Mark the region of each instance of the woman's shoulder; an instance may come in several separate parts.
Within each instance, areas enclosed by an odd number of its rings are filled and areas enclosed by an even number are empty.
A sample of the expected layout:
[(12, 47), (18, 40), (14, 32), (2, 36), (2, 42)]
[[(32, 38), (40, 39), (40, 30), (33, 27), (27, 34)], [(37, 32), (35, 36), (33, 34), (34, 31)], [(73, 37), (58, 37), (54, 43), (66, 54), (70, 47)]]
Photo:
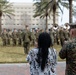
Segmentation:
[(30, 51), (30, 53), (37, 53), (38, 52), (38, 48), (32, 48)]
[(57, 52), (55, 48), (49, 48), (49, 53), (53, 53), (57, 54)]
[(49, 51), (55, 51), (56, 53), (56, 49), (54, 48), (49, 48)]

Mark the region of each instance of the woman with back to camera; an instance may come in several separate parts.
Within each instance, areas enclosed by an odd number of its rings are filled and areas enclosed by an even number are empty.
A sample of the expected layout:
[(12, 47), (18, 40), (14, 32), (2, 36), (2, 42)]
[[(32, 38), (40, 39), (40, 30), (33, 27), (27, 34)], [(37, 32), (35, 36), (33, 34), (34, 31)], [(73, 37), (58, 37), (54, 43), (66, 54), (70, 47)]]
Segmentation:
[(30, 66), (30, 75), (56, 75), (56, 67), (57, 61), (56, 50), (54, 48), (50, 48), (50, 47), (52, 44), (50, 36), (47, 32), (44, 32), (40, 34), (38, 38), (38, 46), (35, 48), (31, 50), (30, 51), (27, 56), (27, 61), (29, 62)]

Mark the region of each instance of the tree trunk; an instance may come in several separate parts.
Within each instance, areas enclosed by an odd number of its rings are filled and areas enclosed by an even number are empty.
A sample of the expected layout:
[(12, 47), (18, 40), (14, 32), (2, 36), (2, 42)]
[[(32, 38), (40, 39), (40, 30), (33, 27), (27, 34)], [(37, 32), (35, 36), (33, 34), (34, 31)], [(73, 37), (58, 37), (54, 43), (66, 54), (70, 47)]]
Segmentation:
[(1, 19), (2, 15), (2, 11), (0, 9), (0, 35), (1, 37), (2, 28)]
[(54, 3), (53, 10), (53, 26), (55, 26), (56, 16), (55, 17), (56, 9), (56, 5)]
[(46, 14), (46, 27), (45, 30), (49, 29), (48, 28), (48, 20), (47, 19), (48, 19)]
[(0, 17), (0, 37), (1, 35), (2, 30), (1, 19), (1, 15)]
[(53, 26), (55, 26), (55, 12), (53, 12)]
[(48, 28), (48, 8), (46, 8), (46, 25), (45, 30), (49, 29)]
[(72, 0), (69, 0), (69, 23), (72, 23)]

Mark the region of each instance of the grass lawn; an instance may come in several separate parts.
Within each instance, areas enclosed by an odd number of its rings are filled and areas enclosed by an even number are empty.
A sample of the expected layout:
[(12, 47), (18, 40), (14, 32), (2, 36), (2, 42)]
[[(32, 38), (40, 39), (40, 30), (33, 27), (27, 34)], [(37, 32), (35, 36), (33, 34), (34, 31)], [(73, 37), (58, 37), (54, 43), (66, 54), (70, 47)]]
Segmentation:
[(53, 47), (57, 50), (58, 60), (59, 61), (65, 61), (65, 59), (63, 60), (62, 58), (61, 60), (58, 54), (61, 49), (61, 46), (60, 45), (56, 45)]
[[(2, 42), (0, 38), (0, 63), (22, 63), (26, 62), (25, 59), (26, 55), (24, 53), (24, 48), (23, 47), (15, 46), (11, 46), (13, 45), (9, 46), (2, 46)], [(61, 46), (56, 45), (54, 46), (57, 51), (58, 53), (61, 48)], [(58, 56), (58, 60), (61, 61), (63, 61), (59, 58)]]

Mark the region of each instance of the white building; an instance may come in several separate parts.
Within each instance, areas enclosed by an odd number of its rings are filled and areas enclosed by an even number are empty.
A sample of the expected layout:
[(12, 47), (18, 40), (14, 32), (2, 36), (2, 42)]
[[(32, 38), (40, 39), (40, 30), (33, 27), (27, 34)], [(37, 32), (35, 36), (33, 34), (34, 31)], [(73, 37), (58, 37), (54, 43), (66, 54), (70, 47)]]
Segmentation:
[[(12, 28), (24, 29), (26, 25), (29, 25), (30, 28), (45, 28), (45, 19), (41, 19), (38, 17), (35, 18), (33, 17), (34, 13), (35, 6), (33, 6), (33, 3), (14, 3), (12, 9), (13, 7), (15, 16), (11, 16), (11, 20), (9, 17), (5, 16), (2, 17), (2, 27), (5, 28), (10, 29), (8, 28), (14, 29)], [(53, 23), (52, 16), (51, 16), (50, 20), (48, 17), (48, 28), (50, 28), (51, 27)], [(56, 23), (58, 23), (58, 16), (56, 19)]]

